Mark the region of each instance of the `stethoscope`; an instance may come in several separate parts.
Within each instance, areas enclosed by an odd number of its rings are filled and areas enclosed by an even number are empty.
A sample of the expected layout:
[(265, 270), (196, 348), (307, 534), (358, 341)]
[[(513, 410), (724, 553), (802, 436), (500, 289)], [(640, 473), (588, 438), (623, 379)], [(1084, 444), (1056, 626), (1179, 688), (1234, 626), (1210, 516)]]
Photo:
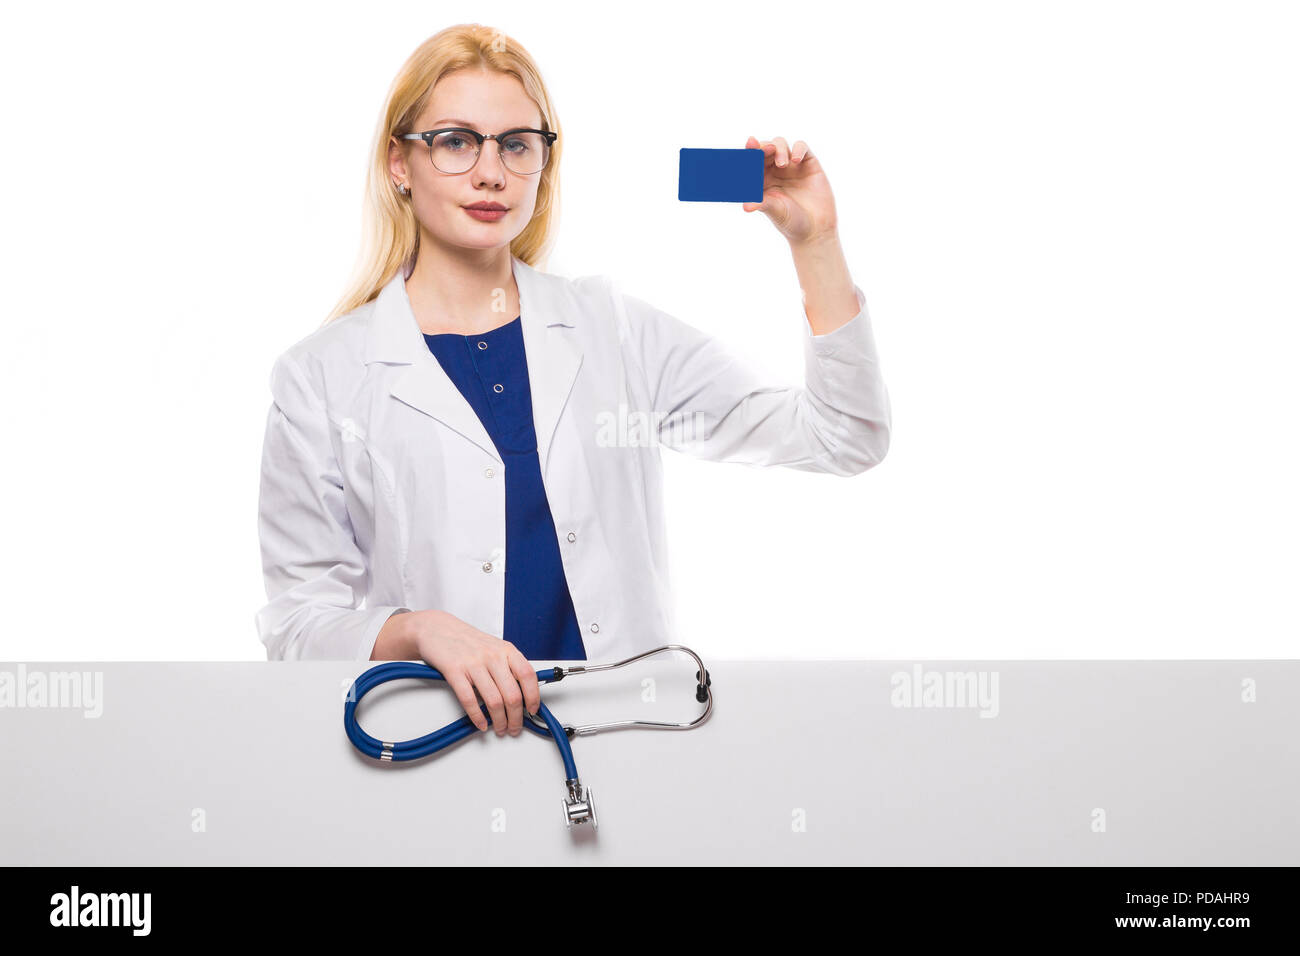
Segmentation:
[[(565, 766), (567, 797), (562, 801), (566, 827), (590, 821), (594, 830), (598, 825), (592, 792), (581, 785), (569, 740), (575, 736), (590, 735), (604, 730), (633, 727), (679, 730), (692, 729), (707, 720), (712, 710), (711, 678), (697, 654), (682, 645), (670, 644), (612, 663), (549, 668), (535, 671), (539, 683), (555, 683), (567, 676), (615, 669), (656, 654), (678, 649), (696, 661), (696, 700), (706, 705), (702, 714), (688, 723), (625, 720), (579, 726), (562, 725), (542, 701), (535, 716), (524, 710), (525, 726), (540, 736), (551, 738), (556, 742)], [(360, 699), (373, 688), (388, 681), (411, 678), (445, 681), (440, 673), (426, 662), (386, 662), (370, 668), (353, 682), (344, 707), (344, 728), (353, 745), (364, 755), (383, 761), (408, 761), (431, 755), (480, 730), (467, 714), (436, 731), (421, 737), (399, 742), (381, 741), (359, 728), (355, 714)], [(481, 702), (480, 707), (491, 726), (491, 716)]]

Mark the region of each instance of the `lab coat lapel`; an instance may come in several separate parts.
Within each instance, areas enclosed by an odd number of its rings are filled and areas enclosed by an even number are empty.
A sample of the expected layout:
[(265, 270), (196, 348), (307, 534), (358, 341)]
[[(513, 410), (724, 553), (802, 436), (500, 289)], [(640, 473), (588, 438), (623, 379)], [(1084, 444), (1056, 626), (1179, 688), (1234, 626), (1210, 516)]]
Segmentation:
[(379, 362), (408, 366), (394, 374), (389, 390), (393, 397), (448, 426), (500, 461), (500, 456), (478, 416), (430, 351), (415, 317), (406, 291), (404, 269), (400, 269), (384, 287), (377, 298), (367, 344), (365, 363)]
[[(415, 318), (405, 289), (404, 272), (400, 269), (378, 295), (367, 345), (365, 363), (382, 362), (408, 366), (395, 375), (389, 391), (395, 398), (447, 425), (501, 462), (500, 455), (480, 419), (430, 351)], [(574, 321), (574, 304), (561, 301), (551, 279), (512, 255), (512, 268), (521, 297), (521, 321), (541, 470), (545, 474), (550, 444), (583, 357), (570, 329)]]
[(573, 327), (577, 319), (576, 304), (563, 297), (560, 280), (537, 271), (516, 257), (512, 257), (515, 279), (520, 291), (521, 319), (541, 474), (546, 475), (549, 452), (559, 419), (566, 404), (582, 360), (582, 354)]

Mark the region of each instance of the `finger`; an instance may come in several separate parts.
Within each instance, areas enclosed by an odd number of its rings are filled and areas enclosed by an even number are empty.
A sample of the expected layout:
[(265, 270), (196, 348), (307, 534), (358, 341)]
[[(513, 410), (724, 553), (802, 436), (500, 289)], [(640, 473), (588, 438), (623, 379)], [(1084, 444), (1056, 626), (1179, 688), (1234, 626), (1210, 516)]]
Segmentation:
[(789, 164), (790, 152), (787, 141), (781, 137), (775, 137), (773, 141), (777, 148), (775, 164), (778, 168), (784, 168)]
[(492, 725), (496, 730), (498, 736), (504, 736), (507, 724), (504, 702), (494, 680), (485, 666), (480, 665), (470, 671), (470, 675), (473, 680), (477, 690), (488, 710)]
[(747, 142), (747, 148), (761, 148), (765, 156), (765, 168), (771, 164), (776, 154), (777, 147), (771, 141), (759, 141), (756, 137), (750, 136)]
[(481, 731), (486, 731), (488, 726), (486, 718), (483, 714), (472, 684), (463, 671), (458, 671), (451, 674), (444, 673), (444, 678), (455, 694), (458, 700), (475, 726)]
[(528, 713), (536, 716), (541, 703), (539, 683), (535, 671), (530, 663), (521, 652), (515, 651), (510, 657), (512, 672), (518, 680), (523, 692), (524, 700)]
[(491, 662), (490, 669), (504, 703), (507, 722), (506, 731), (513, 736), (518, 734), (522, 729), (522, 715), (523, 695), (506, 657), (501, 657)]
[(800, 163), (805, 159), (812, 155), (808, 145), (801, 140), (796, 142), (792, 150), (792, 160), (796, 163)]

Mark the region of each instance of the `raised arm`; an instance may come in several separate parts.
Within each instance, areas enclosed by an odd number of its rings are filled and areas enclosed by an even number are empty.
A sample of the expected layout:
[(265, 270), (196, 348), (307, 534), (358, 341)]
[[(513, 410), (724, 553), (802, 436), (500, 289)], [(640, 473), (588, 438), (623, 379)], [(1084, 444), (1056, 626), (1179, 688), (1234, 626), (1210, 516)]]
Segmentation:
[(863, 292), (851, 279), (839, 239), (834, 201), (824, 169), (802, 140), (790, 148), (782, 138), (762, 143), (751, 136), (745, 146), (765, 151), (763, 203), (743, 203), (745, 212), (762, 211), (788, 242), (803, 296), (804, 386), (769, 385), (731, 354), (719, 341), (636, 298), (614, 291), (615, 309), (623, 335), (645, 379), (650, 404), (659, 417), (659, 442), (701, 458), (764, 466), (779, 465), (846, 476), (860, 473), (882, 461), (889, 446), (891, 414)]
[(804, 386), (774, 385), (738, 359), (717, 339), (635, 297), (615, 291), (615, 307), (634, 358), (644, 375), (650, 404), (657, 417), (659, 443), (699, 458), (761, 466), (779, 466), (851, 477), (881, 463), (889, 446), (891, 417), (888, 394), (880, 372), (869, 318), (861, 290), (853, 286), (860, 309), (847, 323), (824, 335), (814, 336), (805, 318), (790, 315), (803, 325)]

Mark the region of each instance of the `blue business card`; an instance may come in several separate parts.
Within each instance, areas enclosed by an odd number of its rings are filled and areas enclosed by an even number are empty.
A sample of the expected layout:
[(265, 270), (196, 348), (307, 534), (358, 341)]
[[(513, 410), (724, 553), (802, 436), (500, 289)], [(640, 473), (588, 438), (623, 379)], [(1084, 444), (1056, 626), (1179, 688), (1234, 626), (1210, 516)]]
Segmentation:
[(756, 148), (724, 149), (681, 148), (679, 171), (679, 201), (710, 202), (761, 203), (763, 199), (765, 150)]

